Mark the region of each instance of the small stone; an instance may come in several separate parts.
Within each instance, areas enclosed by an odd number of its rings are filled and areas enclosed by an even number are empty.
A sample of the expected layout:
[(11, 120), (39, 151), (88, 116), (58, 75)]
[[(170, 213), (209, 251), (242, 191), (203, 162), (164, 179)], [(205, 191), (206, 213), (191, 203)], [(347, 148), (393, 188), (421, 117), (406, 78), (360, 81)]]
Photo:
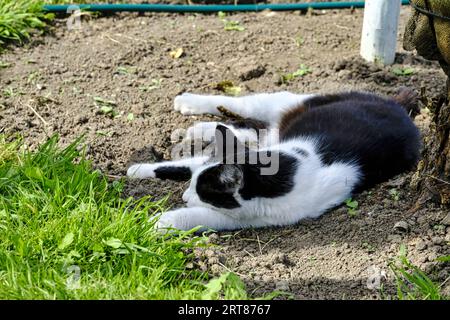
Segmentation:
[(444, 241), (448, 244), (450, 244), (450, 233), (447, 233), (445, 236)]
[(433, 244), (438, 245), (442, 245), (444, 241), (444, 239), (440, 237), (433, 237), (432, 240)]
[(422, 215), (417, 218), (417, 223), (420, 224), (424, 224), (428, 221), (428, 217), (426, 215)]
[(247, 50), (247, 46), (244, 44), (242, 44), (238, 46), (237, 50), (240, 51), (246, 51)]
[(416, 244), (416, 248), (418, 251), (422, 251), (426, 249), (427, 247), (427, 243), (425, 241), (421, 240)]
[(214, 244), (218, 244), (220, 240), (220, 237), (215, 233), (213, 233), (208, 236), (208, 243)]
[(395, 223), (394, 227), (392, 228), (396, 231), (401, 233), (405, 233), (409, 231), (409, 226), (407, 222), (403, 221), (398, 221), (400, 222)]
[(286, 292), (290, 291), (290, 289), (288, 281), (284, 280), (281, 280), (275, 283), (275, 290)]
[(211, 265), (209, 269), (212, 274), (214, 275), (218, 275), (222, 273), (223, 271), (223, 267), (217, 264), (212, 264), (214, 265)]

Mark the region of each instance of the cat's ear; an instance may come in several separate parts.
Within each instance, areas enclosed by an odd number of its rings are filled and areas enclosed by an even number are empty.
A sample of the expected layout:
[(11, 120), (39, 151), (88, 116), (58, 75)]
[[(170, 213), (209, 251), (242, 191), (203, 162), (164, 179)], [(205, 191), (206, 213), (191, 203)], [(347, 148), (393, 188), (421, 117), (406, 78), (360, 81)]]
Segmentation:
[(219, 170), (219, 174), (218, 179), (221, 184), (224, 188), (223, 192), (229, 193), (233, 193), (241, 187), (243, 180), (243, 171), (239, 165), (231, 164), (223, 164), (225, 165), (220, 165)]
[(247, 149), (245, 145), (241, 142), (240, 142), (231, 129), (224, 125), (219, 123), (216, 127), (215, 134), (215, 156), (216, 160), (222, 163), (235, 164), (239, 163), (238, 159), (237, 154), (245, 154)]

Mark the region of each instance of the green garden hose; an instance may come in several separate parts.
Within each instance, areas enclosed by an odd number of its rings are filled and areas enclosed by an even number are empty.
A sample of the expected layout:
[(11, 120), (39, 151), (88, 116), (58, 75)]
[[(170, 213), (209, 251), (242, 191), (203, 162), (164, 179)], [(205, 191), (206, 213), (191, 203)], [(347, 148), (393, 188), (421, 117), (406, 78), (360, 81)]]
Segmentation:
[[(260, 11), (264, 10), (281, 11), (288, 11), (314, 9), (333, 9), (356, 8), (364, 8), (364, 1), (346, 1), (344, 2), (321, 2), (299, 3), (271, 4), (237, 5), (181, 5), (159, 4), (82, 4), (76, 5), (82, 10), (113, 13), (114, 12), (169, 12), (180, 13), (187, 12), (208, 13), (221, 11), (226, 12)], [(44, 10), (48, 12), (59, 13), (66, 13), (72, 5), (45, 5)], [(403, 5), (409, 4), (409, 0), (402, 0)]]

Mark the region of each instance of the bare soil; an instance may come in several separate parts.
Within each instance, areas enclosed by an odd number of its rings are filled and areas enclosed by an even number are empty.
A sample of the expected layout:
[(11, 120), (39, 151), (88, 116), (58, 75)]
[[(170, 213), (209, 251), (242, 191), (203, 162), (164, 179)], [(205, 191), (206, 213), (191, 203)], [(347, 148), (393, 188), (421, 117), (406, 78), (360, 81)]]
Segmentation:
[[(225, 31), (223, 22), (216, 15), (180, 14), (123, 14), (83, 20), (81, 30), (68, 30), (64, 19), (58, 20), (49, 35), (38, 37), (24, 47), (12, 48), (0, 56), (0, 60), (11, 65), (0, 69), (0, 132), (8, 134), (21, 133), (29, 145), (34, 146), (58, 132), (64, 145), (85, 134), (88, 155), (96, 167), (114, 178), (123, 176), (129, 163), (141, 160), (156, 161), (169, 157), (172, 146), (171, 133), (178, 128), (187, 128), (195, 122), (209, 117), (185, 117), (173, 110), (173, 98), (183, 92), (220, 94), (213, 86), (222, 80), (230, 80), (242, 88), (242, 94), (286, 90), (297, 92), (333, 92), (345, 90), (366, 90), (387, 95), (394, 93), (401, 86), (426, 88), (431, 96), (444, 89), (445, 77), (439, 66), (401, 49), (401, 36), (396, 63), (388, 67), (378, 67), (367, 64), (359, 58), (360, 31), (362, 27), (363, 12), (359, 10), (313, 11), (305, 15), (298, 12), (282, 13), (267, 12), (234, 14), (228, 19), (239, 20), (245, 31)], [(438, 256), (449, 254), (450, 231), (448, 211), (430, 204), (418, 204), (416, 195), (410, 184), (413, 173), (404, 175), (357, 196), (359, 204), (356, 215), (350, 215), (345, 205), (333, 210), (316, 220), (305, 220), (295, 226), (214, 234), (210, 235), (211, 242), (220, 245), (206, 250), (197, 250), (196, 266), (215, 274), (229, 269), (242, 276), (251, 292), (256, 296), (278, 289), (291, 293), (295, 299), (382, 299), (395, 297), (395, 282), (387, 264), (397, 257), (400, 245), (404, 244), (412, 261), (425, 270), (438, 282), (448, 277), (449, 269), (435, 260)], [(169, 204), (181, 205), (180, 195), (186, 184), (160, 181), (141, 181), (127, 183), (125, 194), (137, 197), (151, 195), (158, 200), (170, 193)], [(297, 70), (302, 63), (312, 71), (287, 83), (279, 83), (280, 76)], [(369, 289), (367, 283), (374, 273), (374, 267), (387, 274), (382, 278), (383, 290)], [(416, 121), (426, 138), (429, 121), (428, 111), (423, 109)], [(413, 74), (401, 76), (394, 72), (395, 68), (412, 68)], [(114, 112), (105, 113), (101, 109), (102, 101), (110, 101)], [(401, 33), (409, 13), (409, 8), (403, 8), (401, 14)], [(181, 57), (173, 58), (170, 53), (178, 48), (184, 49)]]

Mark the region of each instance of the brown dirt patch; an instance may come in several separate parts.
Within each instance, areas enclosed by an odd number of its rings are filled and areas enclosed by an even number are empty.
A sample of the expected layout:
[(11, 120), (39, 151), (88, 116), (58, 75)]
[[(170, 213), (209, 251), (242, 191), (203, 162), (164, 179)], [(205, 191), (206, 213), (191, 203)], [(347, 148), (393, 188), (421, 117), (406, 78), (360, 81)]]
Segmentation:
[[(437, 65), (401, 50), (394, 66), (381, 68), (368, 65), (358, 57), (363, 11), (339, 10), (302, 15), (297, 12), (234, 14), (231, 19), (239, 20), (246, 30), (242, 32), (226, 32), (216, 15), (122, 14), (83, 22), (83, 30), (68, 32), (63, 19), (57, 22), (52, 35), (38, 38), (24, 48), (15, 48), (0, 57), (12, 66), (0, 70), (0, 131), (7, 134), (22, 133), (32, 147), (57, 131), (64, 145), (82, 134), (86, 135), (89, 156), (100, 170), (115, 176), (124, 175), (128, 163), (143, 159), (153, 161), (169, 157), (171, 148), (170, 133), (177, 128), (186, 128), (200, 117), (183, 117), (172, 109), (173, 98), (181, 92), (218, 93), (211, 86), (223, 80), (231, 80), (243, 88), (242, 94), (265, 91), (332, 92), (343, 90), (367, 90), (383, 94), (391, 94), (402, 85), (419, 89), (424, 85), (432, 95), (443, 89), (446, 77)], [(327, 299), (366, 299), (392, 297), (394, 281), (387, 267), (388, 261), (396, 257), (400, 244), (405, 244), (412, 260), (438, 280), (448, 275), (448, 271), (434, 261), (437, 256), (449, 253), (450, 227), (441, 223), (447, 211), (433, 206), (423, 206), (414, 211), (415, 195), (409, 186), (410, 174), (357, 196), (360, 205), (356, 216), (350, 217), (345, 207), (338, 208), (316, 220), (308, 220), (287, 228), (252, 230), (211, 235), (211, 240), (222, 245), (216, 248), (198, 251), (199, 265), (214, 274), (228, 268), (241, 275), (256, 295), (278, 288), (290, 292), (298, 299), (322, 298)], [(127, 184), (126, 194), (138, 197), (149, 193), (159, 199), (172, 192), (170, 203), (179, 204), (183, 184), (154, 181)], [(387, 277), (384, 292), (367, 289), (368, 270), (372, 265), (386, 271)], [(312, 73), (285, 84), (279, 84), (279, 75), (296, 71), (302, 63), (311, 68)], [(114, 101), (114, 110), (122, 116), (113, 118), (102, 113), (95, 103), (95, 97)], [(426, 134), (428, 123), (427, 111), (423, 110), (416, 120)], [(414, 69), (414, 75), (398, 76), (391, 71), (397, 67)], [(399, 233), (392, 228), (399, 221), (407, 222), (409, 230)], [(185, 54), (179, 59), (172, 58), (169, 52), (181, 46)], [(402, 8), (400, 31), (405, 24), (409, 9)], [(399, 199), (395, 201), (389, 192), (393, 187), (399, 192)], [(135, 115), (132, 121), (126, 120), (129, 113)]]

